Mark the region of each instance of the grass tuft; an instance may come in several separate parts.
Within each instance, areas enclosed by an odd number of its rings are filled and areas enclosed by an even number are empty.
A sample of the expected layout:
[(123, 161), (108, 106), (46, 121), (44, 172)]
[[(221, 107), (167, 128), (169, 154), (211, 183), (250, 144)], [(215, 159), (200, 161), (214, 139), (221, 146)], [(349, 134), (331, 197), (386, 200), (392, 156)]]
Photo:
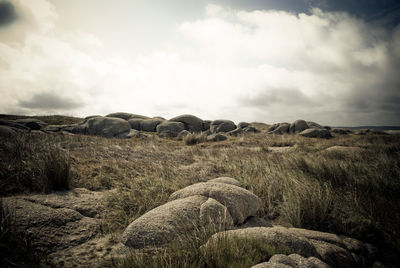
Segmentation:
[(206, 134), (204, 133), (191, 133), (183, 137), (183, 140), (184, 144), (189, 145), (193, 145), (201, 143), (206, 142), (207, 138)]

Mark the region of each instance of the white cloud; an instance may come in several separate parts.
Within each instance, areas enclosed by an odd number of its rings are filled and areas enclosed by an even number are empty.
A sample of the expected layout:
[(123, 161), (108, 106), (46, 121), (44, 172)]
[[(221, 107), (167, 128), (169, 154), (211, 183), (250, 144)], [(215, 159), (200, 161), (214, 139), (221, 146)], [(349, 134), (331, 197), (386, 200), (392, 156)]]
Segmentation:
[[(400, 30), (390, 33), (370, 26), (343, 13), (325, 13), (315, 8), (311, 15), (272, 11), (247, 11), (233, 10), (214, 5), (207, 5), (204, 19), (182, 23), (177, 29), (183, 42), (170, 44), (149, 55), (139, 55), (135, 58), (116, 57), (117, 51), (108, 48), (95, 35), (80, 32), (66, 33), (57, 31), (57, 14), (51, 3), (44, 0), (35, 1), (21, 1), (14, 5), (31, 21), (35, 21), (38, 27), (32, 28), (22, 20), (0, 33), (0, 38), (8, 33), (15, 38), (0, 39), (0, 78), (2, 82), (0, 96), (0, 112), (47, 113), (64, 113), (81, 115), (102, 114), (114, 111), (122, 111), (170, 117), (183, 113), (192, 113), (206, 119), (227, 118), (235, 120), (274, 122), (279, 121), (290, 121), (300, 118), (318, 121), (325, 124), (398, 124), (399, 108), (394, 108), (399, 100), (399, 80), (398, 75), (400, 54), (397, 45), (400, 41)], [(55, 96), (81, 106), (71, 105), (58, 109), (50, 105), (39, 111), (37, 96)]]

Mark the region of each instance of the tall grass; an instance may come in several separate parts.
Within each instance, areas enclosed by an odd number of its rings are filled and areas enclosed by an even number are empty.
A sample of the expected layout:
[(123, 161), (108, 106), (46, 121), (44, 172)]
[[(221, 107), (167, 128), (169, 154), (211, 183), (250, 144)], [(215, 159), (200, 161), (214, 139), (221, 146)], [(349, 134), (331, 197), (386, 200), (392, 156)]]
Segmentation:
[(71, 160), (69, 155), (65, 150), (54, 144), (54, 137), (44, 136), (38, 136), (26, 134), (19, 134), (9, 139), (4, 139), (0, 140), (0, 196), (9, 195), (14, 193), (39, 192), (48, 193), (52, 191), (63, 190), (69, 189), (71, 184), (71, 176), (70, 172), (71, 164)]
[(206, 142), (207, 138), (207, 135), (204, 133), (189, 133), (189, 134), (183, 137), (183, 140), (184, 144), (189, 145), (194, 145), (200, 143)]

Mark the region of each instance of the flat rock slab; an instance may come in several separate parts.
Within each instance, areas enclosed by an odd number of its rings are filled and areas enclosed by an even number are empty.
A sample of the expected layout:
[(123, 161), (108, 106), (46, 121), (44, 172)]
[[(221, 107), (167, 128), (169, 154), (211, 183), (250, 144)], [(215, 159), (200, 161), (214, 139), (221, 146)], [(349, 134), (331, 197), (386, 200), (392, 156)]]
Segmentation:
[(104, 212), (104, 208), (103, 201), (105, 197), (105, 192), (94, 192), (83, 189), (76, 189), (71, 191), (58, 192), (47, 195), (37, 194), (38, 195), (8, 197), (3, 199), (3, 204), (15, 213), (15, 222), (16, 230), (21, 233), (30, 241), (33, 248), (45, 254), (55, 254), (55, 255), (49, 255), (49, 261), (56, 261), (51, 258), (61, 251), (69, 250), (83, 244), (97, 236), (100, 232), (100, 225), (99, 220)]

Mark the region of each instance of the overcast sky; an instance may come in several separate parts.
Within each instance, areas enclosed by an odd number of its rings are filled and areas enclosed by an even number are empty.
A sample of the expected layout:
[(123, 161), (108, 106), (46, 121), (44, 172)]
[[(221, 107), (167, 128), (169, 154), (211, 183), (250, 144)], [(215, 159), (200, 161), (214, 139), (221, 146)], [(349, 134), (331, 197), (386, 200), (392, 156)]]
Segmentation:
[(290, 122), (300, 118), (330, 125), (400, 125), (400, 1), (394, 0), (154, 0), (0, 0), (0, 113), (25, 114), (58, 114), (83, 116), (121, 111), (168, 118), (181, 114), (193, 114), (205, 119), (230, 119), (235, 121)]

